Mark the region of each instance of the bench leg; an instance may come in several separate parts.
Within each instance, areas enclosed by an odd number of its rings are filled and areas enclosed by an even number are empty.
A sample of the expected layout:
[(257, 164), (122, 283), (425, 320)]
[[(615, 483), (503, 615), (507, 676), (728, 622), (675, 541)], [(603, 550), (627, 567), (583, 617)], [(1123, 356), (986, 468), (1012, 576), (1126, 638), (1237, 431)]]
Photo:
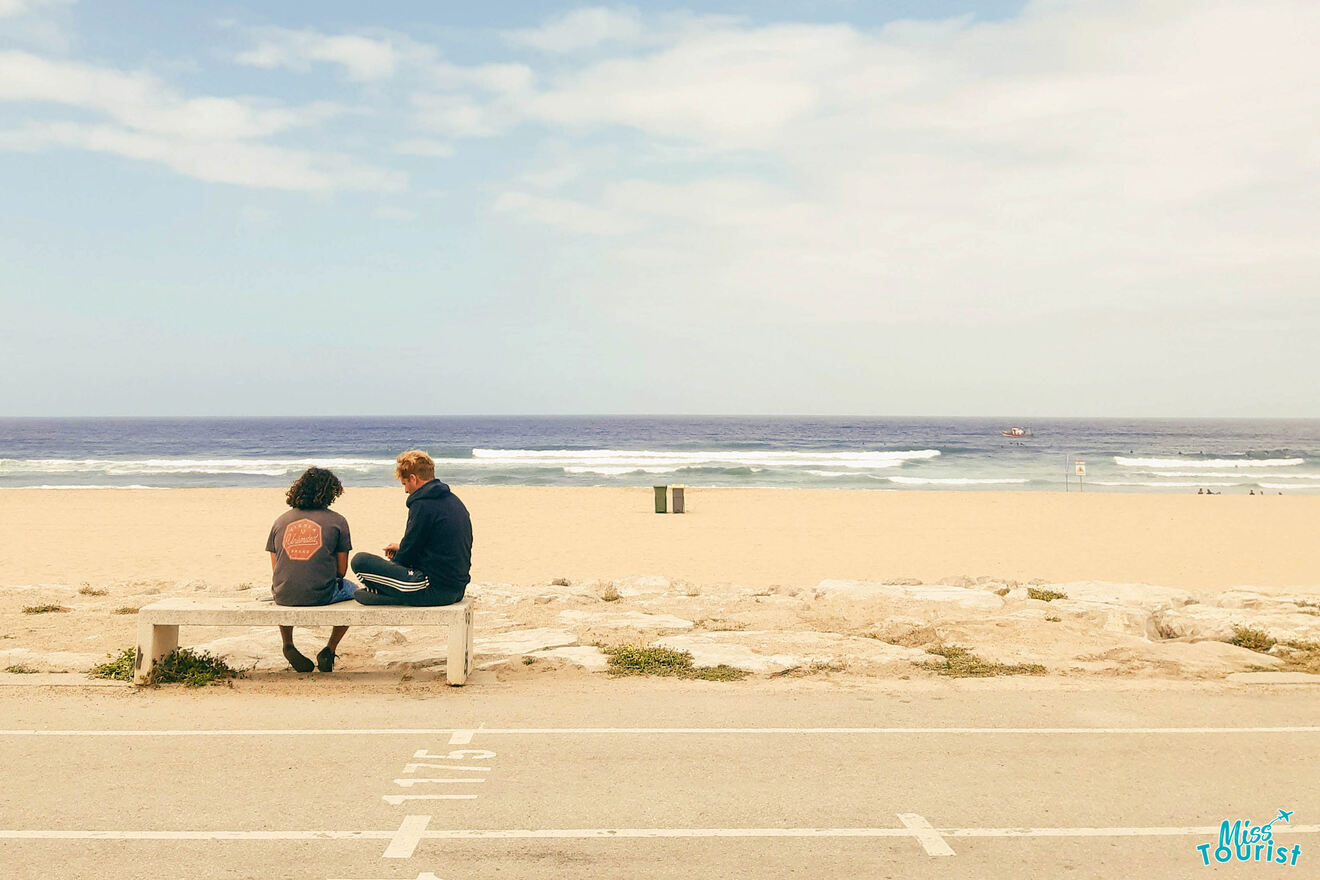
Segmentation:
[(141, 620), (138, 627), (138, 643), (135, 658), (133, 683), (144, 684), (151, 670), (158, 661), (178, 647), (178, 625), (155, 625)]
[(451, 624), (446, 669), (446, 680), (450, 686), (460, 686), (464, 684), (470, 671), (472, 659), (472, 625), (473, 611), (470, 604), (461, 616)]

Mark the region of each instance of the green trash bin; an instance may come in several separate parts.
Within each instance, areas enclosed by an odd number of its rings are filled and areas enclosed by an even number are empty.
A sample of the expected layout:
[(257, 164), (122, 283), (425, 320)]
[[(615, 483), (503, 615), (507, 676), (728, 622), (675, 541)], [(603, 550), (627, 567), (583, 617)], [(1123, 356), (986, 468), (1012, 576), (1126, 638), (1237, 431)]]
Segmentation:
[(663, 514), (667, 513), (667, 494), (668, 486), (664, 485), (658, 485), (653, 487), (654, 491), (655, 507), (656, 514)]

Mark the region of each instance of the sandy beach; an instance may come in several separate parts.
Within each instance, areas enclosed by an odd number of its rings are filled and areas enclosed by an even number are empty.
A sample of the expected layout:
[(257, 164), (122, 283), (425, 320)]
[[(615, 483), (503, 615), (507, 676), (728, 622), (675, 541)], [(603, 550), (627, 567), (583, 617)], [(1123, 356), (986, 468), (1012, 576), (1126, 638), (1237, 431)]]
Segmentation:
[[(527, 657), (599, 670), (598, 642), (654, 644), (690, 651), (698, 661), (771, 673), (813, 664), (898, 675), (920, 661), (930, 645), (967, 644), (995, 660), (1040, 662), (1057, 672), (1208, 676), (1284, 665), (1284, 659), (1225, 644), (1237, 626), (1261, 627), (1281, 642), (1320, 640), (1320, 559), (1304, 550), (1320, 527), (1320, 498), (1035, 493), (689, 490), (687, 514), (655, 515), (650, 489), (455, 487), (473, 516), (476, 539), (471, 594), (478, 602), (478, 658), (490, 666)], [(269, 585), (269, 563), (263, 547), (271, 521), (284, 510), (283, 491), (267, 489), (0, 491), (0, 531), (6, 551), (0, 575), (0, 615), (7, 624), (0, 665), (78, 671), (135, 639), (133, 610), (159, 596), (205, 593), (249, 599)], [(375, 550), (400, 536), (406, 510), (400, 489), (349, 489), (335, 506), (350, 520), (355, 549)], [(358, 632), (344, 644), (350, 668), (440, 668), (435, 646), (389, 632)], [(271, 633), (213, 631), (197, 636), (239, 663), (282, 671)], [(1029, 585), (1050, 585), (1062, 598), (1048, 603), (1027, 593)], [(67, 613), (24, 614), (22, 609), (44, 603), (61, 605)]]
[[(907, 577), (930, 581), (955, 575), (1026, 579), (1138, 582), (1194, 589), (1235, 587), (1320, 589), (1320, 557), (1306, 550), (1320, 531), (1320, 498), (996, 492), (894, 492), (727, 489), (688, 490), (688, 512), (682, 515), (655, 515), (650, 489), (455, 487), (475, 520), (473, 581), (522, 584), (654, 574), (699, 583), (806, 586), (827, 578), (870, 580)], [(13, 490), (0, 492), (0, 542), (5, 548), (0, 586), (141, 580), (206, 581), (218, 586), (266, 582), (270, 566), (262, 548), (271, 522), (285, 509), (282, 489), (177, 489), (173, 490)], [(406, 514), (402, 490), (350, 488), (335, 506), (350, 521), (355, 549), (373, 551), (400, 536)]]

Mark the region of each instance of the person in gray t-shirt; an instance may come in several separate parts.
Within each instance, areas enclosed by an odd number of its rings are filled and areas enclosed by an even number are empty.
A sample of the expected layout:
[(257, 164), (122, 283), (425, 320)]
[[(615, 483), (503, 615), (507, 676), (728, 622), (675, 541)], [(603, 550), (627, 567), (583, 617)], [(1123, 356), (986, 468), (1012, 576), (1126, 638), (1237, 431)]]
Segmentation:
[[(294, 606), (324, 605), (351, 599), (358, 586), (345, 578), (351, 542), (348, 524), (345, 517), (327, 508), (343, 491), (342, 484), (331, 471), (312, 466), (287, 491), (286, 499), (291, 509), (276, 520), (271, 529), (265, 549), (270, 553), (273, 572), (272, 589), (276, 604)], [(297, 672), (311, 672), (313, 662), (298, 651), (292, 640), (292, 626), (280, 626), (284, 655)], [(316, 667), (323, 672), (332, 672), (337, 647), (347, 630), (348, 626), (335, 626), (326, 646), (317, 655)]]

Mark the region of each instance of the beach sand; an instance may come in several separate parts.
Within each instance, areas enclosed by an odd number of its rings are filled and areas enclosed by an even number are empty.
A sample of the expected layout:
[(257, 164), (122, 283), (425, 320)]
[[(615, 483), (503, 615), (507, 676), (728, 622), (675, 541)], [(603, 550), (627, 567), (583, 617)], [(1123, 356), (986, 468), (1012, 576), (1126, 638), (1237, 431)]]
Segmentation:
[[(686, 514), (655, 515), (650, 488), (456, 487), (475, 521), (473, 581), (518, 584), (655, 574), (698, 583), (732, 582), (749, 586), (810, 585), (826, 578), (877, 580), (904, 576), (929, 581), (955, 575), (1058, 581), (1102, 580), (1210, 590), (1241, 585), (1320, 589), (1320, 555), (1309, 549), (1320, 532), (1320, 498), (1076, 493), (688, 489)], [(286, 509), (282, 489), (182, 489), (174, 490), (0, 490), (0, 585), (148, 580), (267, 583), (270, 573), (264, 545), (271, 522)], [(407, 511), (402, 490), (350, 488), (335, 506), (350, 522), (355, 549), (375, 552), (401, 535)]]
[[(566, 671), (604, 668), (597, 644), (653, 644), (689, 651), (700, 666), (727, 663), (761, 675), (821, 669), (906, 678), (941, 645), (967, 646), (994, 662), (1043, 664), (1051, 673), (1207, 678), (1262, 669), (1310, 669), (1320, 655), (1263, 654), (1226, 644), (1239, 626), (1253, 626), (1294, 644), (1320, 642), (1320, 559), (1307, 549), (1320, 526), (1320, 498), (1032, 493), (689, 489), (685, 515), (654, 515), (651, 489), (486, 487), (456, 488), (473, 514), (475, 537), (472, 595), (477, 601), (477, 662), (504, 677), (528, 674), (520, 660)], [(269, 588), (270, 568), (264, 545), (271, 522), (285, 510), (281, 489), (9, 491), (0, 492), (0, 670), (79, 671), (135, 642), (135, 609), (164, 596), (199, 594), (247, 600)], [(444, 659), (441, 639), (366, 627), (354, 630), (341, 648), (347, 670), (412, 670), (436, 676)], [(375, 550), (399, 538), (407, 515), (402, 490), (350, 488), (335, 506), (349, 519), (356, 549)], [(184, 641), (270, 674), (286, 674), (273, 631), (200, 629)], [(1050, 585), (1061, 597), (1049, 602), (1028, 592), (1028, 585)], [(65, 612), (26, 614), (24, 608), (58, 604)], [(312, 649), (322, 634), (304, 634), (298, 644)]]

